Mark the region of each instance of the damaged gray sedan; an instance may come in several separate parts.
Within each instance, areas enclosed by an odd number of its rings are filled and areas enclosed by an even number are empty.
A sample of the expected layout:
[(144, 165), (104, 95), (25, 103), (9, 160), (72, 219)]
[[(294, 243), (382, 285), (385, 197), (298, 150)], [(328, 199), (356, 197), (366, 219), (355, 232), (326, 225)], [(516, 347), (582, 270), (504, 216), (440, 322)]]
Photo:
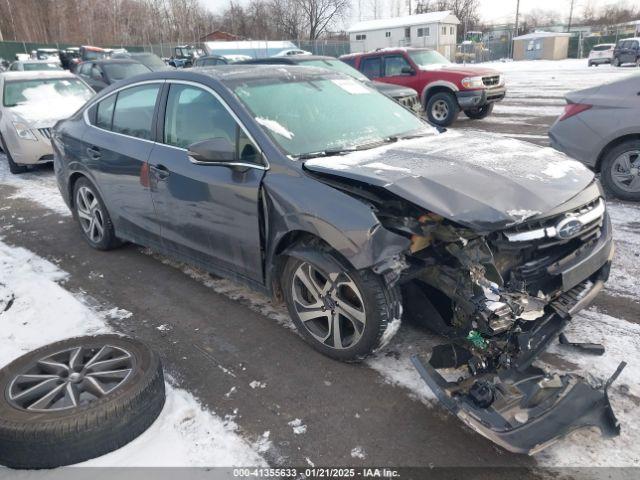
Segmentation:
[[(419, 372), (444, 405), (475, 430), (511, 451), (533, 453), (574, 429), (593, 425), (609, 436), (620, 431), (607, 397), (607, 388), (621, 369), (600, 386), (572, 374), (549, 374), (531, 363), (559, 335), (575, 313), (590, 304), (608, 277), (613, 251), (611, 226), (600, 186), (588, 169), (557, 152), (502, 137), (476, 133), (439, 132), (395, 102), (347, 76), (309, 67), (244, 65), (194, 71), (162, 71), (130, 79), (102, 92), (71, 118), (57, 125), (53, 134), (56, 173), (60, 189), (90, 246), (105, 250), (129, 240), (224, 276), (232, 278), (285, 302), (299, 331), (314, 348), (338, 360), (357, 361), (387, 343), (397, 330), (404, 315), (421, 322), (444, 338), (429, 359), (413, 358)], [(573, 344), (573, 348), (600, 353), (600, 345)]]

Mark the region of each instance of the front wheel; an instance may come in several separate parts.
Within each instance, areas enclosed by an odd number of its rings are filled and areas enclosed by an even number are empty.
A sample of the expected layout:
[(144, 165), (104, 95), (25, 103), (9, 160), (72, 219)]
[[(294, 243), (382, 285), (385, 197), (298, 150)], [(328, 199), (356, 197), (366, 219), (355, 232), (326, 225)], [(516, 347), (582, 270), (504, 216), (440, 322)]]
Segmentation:
[(484, 119), (492, 113), (494, 106), (495, 105), (492, 103), (484, 105), (484, 106), (466, 110), (464, 112), (467, 117), (471, 119)]
[(460, 111), (459, 106), (455, 97), (452, 93), (444, 92), (440, 92), (430, 97), (426, 104), (427, 117), (430, 123), (443, 127), (450, 126), (456, 119)]
[[(368, 270), (356, 270), (349, 268), (343, 268), (335, 272), (328, 272), (311, 262), (289, 257), (284, 268), (282, 283), (283, 291), (289, 312), (297, 328), (302, 335), (315, 349), (332, 358), (346, 362), (360, 361), (373, 351), (386, 343), (399, 327), (401, 307), (399, 290), (395, 287), (388, 287), (380, 276)], [(333, 253), (328, 254), (336, 260), (336, 265), (341, 263)]]
[(632, 201), (640, 201), (640, 141), (636, 140), (632, 140), (623, 143), (607, 153), (602, 163), (601, 170), (601, 176), (603, 184), (607, 190), (620, 199)]
[(3, 151), (4, 151), (9, 167), (10, 173), (14, 174), (18, 174), (23, 173), (27, 171), (27, 167), (19, 165), (14, 162), (11, 154), (1, 134), (0, 136), (0, 143)]
[(613, 62), (613, 66), (616, 67), (620, 67), (621, 65), (619, 58), (614, 58)]

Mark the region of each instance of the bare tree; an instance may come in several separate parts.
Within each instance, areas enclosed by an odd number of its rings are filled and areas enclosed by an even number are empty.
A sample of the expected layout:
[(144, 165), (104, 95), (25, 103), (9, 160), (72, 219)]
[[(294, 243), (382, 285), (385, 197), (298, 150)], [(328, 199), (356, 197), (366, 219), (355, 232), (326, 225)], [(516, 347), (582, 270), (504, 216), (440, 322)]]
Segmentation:
[(292, 0), (299, 5), (303, 13), (303, 19), (309, 39), (313, 40), (317, 39), (331, 27), (339, 21), (344, 19), (349, 11), (350, 7), (350, 0)]

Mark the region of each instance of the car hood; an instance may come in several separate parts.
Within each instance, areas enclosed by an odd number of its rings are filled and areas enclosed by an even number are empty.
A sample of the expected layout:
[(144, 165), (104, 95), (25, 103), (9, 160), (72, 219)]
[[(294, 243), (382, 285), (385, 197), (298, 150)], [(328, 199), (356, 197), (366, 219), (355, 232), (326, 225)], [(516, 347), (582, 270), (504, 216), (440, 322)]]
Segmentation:
[(54, 125), (57, 121), (65, 119), (69, 117), (85, 104), (85, 99), (69, 97), (63, 101), (52, 100), (44, 103), (33, 102), (8, 108), (10, 118), (14, 121), (19, 121), (27, 123), (34, 128), (48, 128)]
[(422, 208), (480, 232), (489, 232), (508, 227), (534, 217), (544, 217), (545, 213), (566, 202), (583, 190), (593, 181), (594, 174), (581, 164), (554, 150), (498, 135), (472, 131), (450, 132), (401, 141), (378, 148), (350, 153), (346, 155), (312, 159), (304, 162), (304, 168), (313, 172), (338, 176), (380, 187)]
[(371, 87), (378, 91), (394, 98), (413, 96), (413, 95), (417, 96), (417, 91), (411, 88), (380, 82), (374, 82), (370, 82)]
[(494, 69), (481, 67), (473, 67), (456, 64), (435, 64), (420, 66), (420, 71), (431, 71), (436, 70), (454, 74), (458, 74), (462, 76), (489, 76), (502, 75), (499, 71)]

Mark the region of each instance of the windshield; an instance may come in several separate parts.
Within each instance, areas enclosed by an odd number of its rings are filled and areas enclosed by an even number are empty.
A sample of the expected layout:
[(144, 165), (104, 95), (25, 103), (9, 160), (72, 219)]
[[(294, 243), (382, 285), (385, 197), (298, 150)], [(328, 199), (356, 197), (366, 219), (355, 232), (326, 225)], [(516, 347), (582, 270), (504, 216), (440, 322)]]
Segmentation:
[(37, 63), (23, 63), (23, 71), (37, 71), (58, 70), (62, 70), (62, 67), (56, 63), (38, 62)]
[(361, 83), (342, 74), (310, 81), (282, 81), (278, 78), (275, 83), (268, 83), (263, 79), (235, 86), (234, 92), (252, 113), (255, 119), (271, 137), (286, 153), (294, 157), (310, 155), (317, 153), (362, 148), (428, 127), (425, 123), (394, 101)]
[(319, 67), (340, 72), (348, 75), (360, 81), (369, 82), (369, 79), (364, 75), (354, 68), (339, 60), (323, 60), (316, 59), (312, 60), (301, 62), (301, 65)]
[(85, 50), (84, 55), (85, 60), (96, 60), (103, 59), (107, 57), (107, 52), (101, 51)]
[(409, 50), (408, 53), (412, 60), (420, 67), (427, 67), (440, 64), (447, 64), (451, 63), (448, 59), (435, 50), (417, 50), (413, 51)]
[(109, 79), (114, 82), (137, 75), (150, 72), (150, 69), (141, 63), (104, 63), (102, 66)]
[(71, 98), (85, 101), (89, 99), (93, 96), (94, 92), (77, 78), (65, 78), (59, 79), (19, 80), (5, 81), (3, 96), (3, 105), (6, 107), (42, 102), (49, 104), (54, 101), (62, 100), (65, 101)]
[(162, 70), (166, 69), (166, 65), (157, 55), (153, 54), (136, 54), (131, 56), (131, 58), (135, 59), (152, 70)]

